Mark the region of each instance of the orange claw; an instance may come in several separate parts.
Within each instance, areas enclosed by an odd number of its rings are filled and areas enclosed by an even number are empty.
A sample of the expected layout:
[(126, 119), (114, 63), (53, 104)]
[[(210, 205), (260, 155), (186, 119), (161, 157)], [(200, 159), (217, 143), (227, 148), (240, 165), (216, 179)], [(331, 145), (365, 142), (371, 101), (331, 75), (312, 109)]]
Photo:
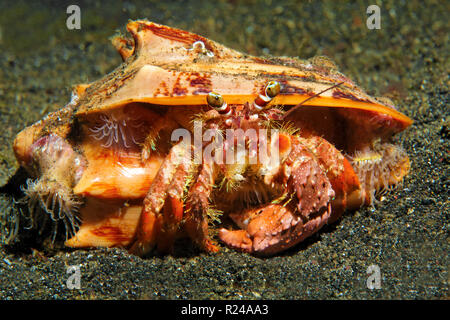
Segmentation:
[(229, 246), (234, 248), (238, 248), (243, 251), (248, 252), (253, 252), (253, 241), (250, 236), (246, 230), (235, 230), (231, 231), (224, 228), (219, 229), (219, 238), (225, 243)]
[(243, 230), (229, 230), (222, 228), (219, 232), (219, 237), (227, 246), (246, 252), (261, 255), (271, 255), (289, 248), (302, 241), (316, 232), (324, 226), (327, 222), (331, 209), (329, 204), (325, 207), (313, 217), (310, 217), (308, 221), (303, 222), (296, 211), (288, 206), (284, 206), (279, 204), (270, 204), (263, 207), (248, 210), (244, 212), (231, 215), (231, 217)]

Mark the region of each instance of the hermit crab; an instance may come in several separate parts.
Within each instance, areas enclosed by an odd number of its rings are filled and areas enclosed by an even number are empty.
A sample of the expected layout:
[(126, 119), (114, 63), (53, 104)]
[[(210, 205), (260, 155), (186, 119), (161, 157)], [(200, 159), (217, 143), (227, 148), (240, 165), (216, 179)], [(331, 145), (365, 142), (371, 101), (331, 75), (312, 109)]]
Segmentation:
[(112, 41), (125, 62), (99, 81), (75, 86), (71, 100), (67, 105), (20, 132), (14, 142), (15, 156), (31, 177), (22, 188), (33, 225), (38, 228), (45, 220), (66, 229), (66, 245), (72, 247), (121, 246), (140, 256), (156, 251), (169, 252), (178, 238), (188, 237), (202, 250), (213, 253), (219, 250), (218, 240), (232, 248), (254, 254), (269, 255), (286, 250), (340, 217), (344, 211), (373, 203), (377, 192), (397, 185), (408, 172), (411, 163), (403, 149), (391, 142), (391, 137), (409, 126), (413, 122), (394, 108), (388, 100), (372, 98), (346, 77), (327, 58), (317, 57), (306, 61), (287, 57), (255, 57), (238, 52), (196, 34), (146, 21), (132, 21), (126, 26), (130, 36), (117, 36)]

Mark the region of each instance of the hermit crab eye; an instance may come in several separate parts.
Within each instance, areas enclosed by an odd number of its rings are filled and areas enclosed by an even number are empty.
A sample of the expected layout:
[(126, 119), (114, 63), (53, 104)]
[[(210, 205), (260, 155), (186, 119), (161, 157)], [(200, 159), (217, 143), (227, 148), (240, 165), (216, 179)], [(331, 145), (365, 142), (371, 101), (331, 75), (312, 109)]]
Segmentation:
[(210, 92), (207, 97), (207, 101), (208, 105), (212, 107), (212, 108), (219, 109), (224, 106), (224, 101), (223, 97), (219, 94), (214, 92)]
[(260, 111), (266, 108), (270, 102), (280, 91), (280, 83), (276, 81), (270, 81), (264, 88), (264, 89), (263, 93), (259, 94), (258, 96), (253, 103), (253, 107), (258, 111)]
[(222, 96), (219, 94), (214, 92), (210, 92), (207, 97), (207, 104), (216, 110), (222, 115), (230, 115), (231, 113), (231, 109), (224, 100)]
[(265, 89), (265, 92), (268, 97), (273, 98), (280, 93), (280, 83), (276, 81), (270, 81), (267, 85)]

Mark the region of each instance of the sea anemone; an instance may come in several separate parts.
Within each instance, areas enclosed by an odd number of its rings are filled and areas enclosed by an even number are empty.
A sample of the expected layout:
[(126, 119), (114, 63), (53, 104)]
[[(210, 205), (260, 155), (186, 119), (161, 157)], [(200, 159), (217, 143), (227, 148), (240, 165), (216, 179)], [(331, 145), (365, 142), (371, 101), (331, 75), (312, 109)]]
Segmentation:
[(79, 208), (82, 204), (82, 200), (75, 196), (69, 188), (56, 181), (43, 177), (37, 180), (27, 179), (26, 187), (22, 187), (25, 197), (20, 201), (27, 204), (28, 217), (30, 220), (30, 228), (38, 228), (41, 234), (47, 227), (50, 220), (52, 221), (52, 241), (55, 241), (58, 230), (58, 226), (61, 221), (65, 229), (65, 237), (67, 241), (69, 236), (73, 236), (79, 227), (81, 221), (78, 215)]
[(349, 157), (355, 171), (358, 176), (361, 183), (361, 199), (366, 199), (367, 204), (373, 204), (377, 195), (383, 193), (400, 182), (405, 174), (409, 171), (410, 163), (405, 151), (401, 147), (388, 143), (383, 143), (375, 142), (372, 148), (361, 151), (357, 151), (353, 156)]
[(76, 152), (68, 141), (54, 134), (50, 134), (39, 139), (32, 145), (30, 151), (31, 157), (30, 172), (35, 179), (28, 179), (25, 185), (20, 188), (25, 195), (20, 201), (24, 212), (24, 216), (29, 222), (28, 228), (37, 229), (41, 235), (50, 226), (53, 233), (53, 243), (58, 233), (58, 229), (59, 225), (64, 224), (66, 239), (70, 236), (75, 234), (80, 222), (78, 214), (79, 209), (82, 204), (82, 199), (76, 196), (73, 192), (73, 188), (80, 179), (87, 165), (85, 160), (82, 155)]
[(144, 126), (144, 121), (128, 116), (116, 115), (112, 114), (101, 114), (98, 118), (95, 126), (89, 128), (90, 132), (90, 136), (96, 140), (101, 142), (102, 147), (107, 148), (112, 147), (123, 148), (127, 149), (141, 145), (145, 137), (143, 130)]

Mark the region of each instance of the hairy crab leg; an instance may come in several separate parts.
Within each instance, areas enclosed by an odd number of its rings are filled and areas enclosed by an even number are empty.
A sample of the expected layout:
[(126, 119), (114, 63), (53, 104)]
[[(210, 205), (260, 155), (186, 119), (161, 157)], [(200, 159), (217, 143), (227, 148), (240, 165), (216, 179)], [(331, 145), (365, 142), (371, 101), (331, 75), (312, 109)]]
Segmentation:
[(218, 248), (212, 241), (209, 234), (208, 221), (209, 220), (208, 213), (210, 209), (209, 199), (215, 180), (216, 171), (213, 162), (204, 161), (202, 165), (200, 171), (196, 180), (189, 192), (186, 204), (186, 222), (185, 226), (189, 235), (200, 248), (202, 248), (208, 252), (217, 252)]
[(329, 219), (331, 212), (331, 201), (334, 197), (335, 193), (325, 171), (314, 154), (299, 140), (299, 139), (293, 138), (291, 151), (289, 155), (279, 168), (278, 172), (269, 183), (281, 184), (287, 188), (287, 201), (283, 204), (272, 203), (256, 209), (252, 209), (243, 213), (229, 215), (243, 230), (236, 230), (232, 231), (222, 228), (219, 232), (219, 238), (229, 246), (248, 252), (269, 255), (291, 247), (319, 230)]
[(193, 166), (193, 163), (189, 157), (184, 157), (182, 161), (176, 170), (171, 184), (167, 190), (167, 197), (164, 206), (163, 222), (160, 235), (158, 236), (157, 247), (158, 252), (170, 252), (173, 248), (173, 244), (180, 232), (180, 227), (183, 217), (183, 198), (186, 182)]
[(320, 164), (324, 169), (334, 191), (335, 191), (335, 195), (332, 201), (332, 213), (329, 220), (329, 224), (340, 218), (345, 210), (357, 208), (361, 205), (363, 201), (359, 195), (361, 194), (361, 186), (358, 177), (350, 163), (335, 146), (323, 138), (318, 136), (313, 136), (303, 139), (300, 138), (302, 143), (314, 154)]
[(183, 214), (182, 203), (182, 199), (185, 181), (192, 165), (190, 147), (182, 143), (177, 143), (170, 151), (160, 168), (143, 202), (143, 208), (135, 238), (130, 248), (130, 252), (141, 256), (147, 254), (156, 246), (160, 250), (167, 250), (173, 242), (177, 230)]
[(274, 174), (265, 177), (265, 183), (278, 183), (284, 185), (291, 197), (283, 204), (275, 202), (265, 205), (229, 215), (241, 229), (232, 231), (224, 229), (219, 230), (219, 238), (228, 245), (246, 252), (268, 255), (284, 250), (302, 241), (307, 237), (318, 231), (324, 224), (336, 221), (346, 209), (354, 209), (366, 203), (371, 203), (374, 191), (387, 188), (401, 180), (409, 169), (409, 161), (402, 149), (386, 143), (377, 145), (369, 150), (357, 153), (349, 159), (345, 158), (331, 143), (318, 136), (296, 137), (291, 140), (293, 148), (288, 157)]
[(172, 119), (171, 115), (170, 113), (155, 119), (142, 145), (141, 159), (144, 161), (150, 159), (151, 154), (156, 151), (156, 145), (158, 142), (159, 137), (160, 139), (160, 134), (169, 128), (175, 128), (180, 127), (178, 123)]

